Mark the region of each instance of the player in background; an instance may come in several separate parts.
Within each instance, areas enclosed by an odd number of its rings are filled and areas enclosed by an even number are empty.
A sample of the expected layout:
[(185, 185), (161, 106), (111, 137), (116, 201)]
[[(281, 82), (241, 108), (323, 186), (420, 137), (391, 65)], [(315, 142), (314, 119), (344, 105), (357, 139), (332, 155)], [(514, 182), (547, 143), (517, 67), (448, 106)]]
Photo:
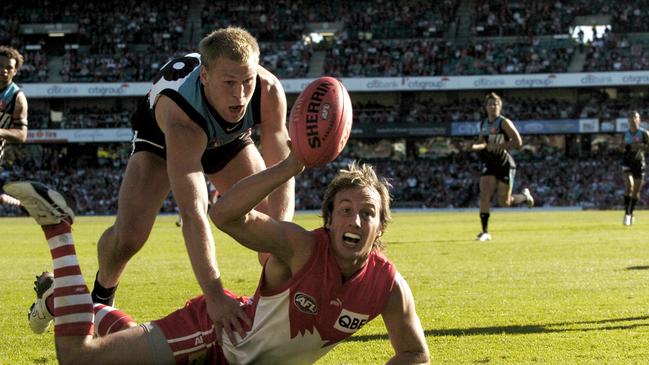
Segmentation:
[[(2, 163), (6, 142), (19, 143), (24, 143), (27, 138), (27, 127), (28, 123), (27, 118), (28, 107), (27, 100), (22, 90), (13, 80), (23, 63), (23, 57), (16, 49), (5, 46), (0, 46), (0, 157), (0, 167)], [(0, 204), (5, 204), (19, 206), (21, 201), (0, 191)]]
[[(110, 363), (129, 364), (247, 364), (256, 363), (279, 364), (310, 364), (381, 314), (394, 352), (389, 364), (429, 364), (429, 352), (420, 320), (416, 313), (414, 299), (409, 286), (393, 264), (381, 252), (383, 245), (381, 238), (391, 220), (389, 186), (385, 179), (379, 179), (371, 167), (352, 164), (347, 170), (341, 170), (326, 188), (322, 205), (323, 227), (309, 231), (293, 223), (275, 219), (254, 209), (270, 193), (303, 170), (304, 166), (291, 154), (285, 160), (237, 183), (216, 202), (213, 212), (216, 225), (249, 249), (269, 253), (253, 298), (239, 297), (239, 301), (252, 320), (236, 344), (214, 327), (208, 315), (204, 295), (192, 299), (182, 308), (164, 318), (137, 326), (130, 317), (110, 307), (93, 304), (76, 259), (70, 225), (72, 216), (61, 195), (35, 183), (14, 183), (6, 188), (20, 196), (29, 212), (43, 227), (54, 264), (54, 276), (44, 274), (39, 278), (41, 295), (36, 303), (43, 316), (53, 317), (57, 357), (62, 364)], [(95, 332), (101, 337), (93, 338)]]
[(638, 111), (633, 111), (629, 114), (628, 121), (628, 130), (623, 134), (624, 150), (622, 169), (624, 175), (625, 191), (624, 198), (625, 214), (623, 220), (623, 225), (629, 226), (635, 223), (634, 211), (635, 207), (639, 199), (641, 189), (643, 185), (645, 173), (645, 158), (644, 154), (649, 144), (649, 132), (640, 126), (640, 115)]
[[(238, 303), (224, 294), (214, 248), (214, 241), (209, 222), (207, 189), (204, 176), (221, 192), (225, 192), (238, 180), (279, 162), (288, 155), (288, 133), (285, 126), (286, 98), (279, 80), (259, 64), (259, 47), (254, 37), (241, 28), (229, 27), (212, 32), (199, 43), (199, 51), (170, 61), (161, 68), (145, 101), (133, 115), (134, 151), (129, 160), (119, 192), (118, 211), (115, 223), (103, 233), (98, 244), (99, 268), (92, 293), (95, 303), (112, 304), (119, 280), (130, 258), (139, 251), (147, 239), (163, 201), (171, 189), (183, 221), (182, 230), (193, 270), (206, 298), (208, 312), (217, 328), (234, 328), (242, 333), (240, 320), (246, 316)], [(294, 180), (287, 180), (259, 207), (277, 220), (291, 220), (294, 212)], [(259, 127), (262, 156), (253, 143), (250, 135), (252, 127)]]
[(497, 192), (497, 199), (498, 205), (507, 207), (525, 202), (530, 209), (534, 204), (533, 197), (527, 188), (523, 189), (521, 193), (512, 195), (512, 191), (516, 169), (516, 164), (509, 151), (522, 146), (522, 139), (515, 126), (511, 120), (501, 115), (502, 105), (502, 99), (496, 93), (490, 93), (485, 97), (484, 104), (488, 116), (481, 121), (478, 141), (469, 146), (471, 151), (480, 151), (481, 163), (480, 194), (479, 211), (482, 229), (476, 239), (480, 241), (488, 241), (492, 239), (488, 229), (492, 196)]

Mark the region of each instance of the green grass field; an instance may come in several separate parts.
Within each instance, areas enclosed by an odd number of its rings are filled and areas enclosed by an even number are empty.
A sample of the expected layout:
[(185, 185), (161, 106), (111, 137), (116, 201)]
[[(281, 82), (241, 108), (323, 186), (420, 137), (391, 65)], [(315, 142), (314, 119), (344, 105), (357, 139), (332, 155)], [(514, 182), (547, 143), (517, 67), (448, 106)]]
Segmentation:
[[(393, 260), (413, 290), (431, 354), (432, 364), (640, 364), (649, 362), (649, 211), (639, 211), (634, 227), (622, 227), (622, 212), (533, 211), (494, 211), (490, 225), (493, 241), (481, 244), (473, 240), (479, 229), (478, 212), (394, 213), (395, 222), (388, 229), (386, 254)], [(26, 311), (33, 298), (32, 283), (34, 275), (50, 268), (50, 259), (42, 233), (37, 225), (27, 218), (2, 218), (0, 222), (0, 312), (0, 364), (55, 364), (52, 329), (45, 335), (32, 335), (26, 320)], [(189, 265), (180, 231), (174, 224), (174, 217), (160, 217), (146, 246), (130, 263), (118, 292), (117, 305), (140, 322), (155, 319), (181, 306), (185, 300), (199, 292)], [(334, 349), (317, 364), (383, 364), (393, 353), (381, 319), (377, 319), (364, 327), (358, 334)], [(217, 253), (226, 286), (239, 294), (253, 294), (260, 271), (254, 254), (239, 246), (222, 233), (217, 232)], [(81, 217), (75, 225), (74, 236), (84, 275), (91, 285), (96, 269), (96, 243), (100, 234), (113, 220), (108, 217)], [(297, 215), (296, 221), (308, 228), (315, 228), (321, 221), (314, 215)]]

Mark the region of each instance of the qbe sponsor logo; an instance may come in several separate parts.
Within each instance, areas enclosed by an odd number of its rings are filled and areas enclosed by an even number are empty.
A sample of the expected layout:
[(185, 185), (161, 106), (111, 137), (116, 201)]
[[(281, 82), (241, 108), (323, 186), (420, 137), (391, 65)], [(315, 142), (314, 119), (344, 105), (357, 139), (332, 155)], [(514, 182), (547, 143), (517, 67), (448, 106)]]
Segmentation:
[(343, 309), (335, 323), (334, 328), (342, 332), (349, 333), (353, 333), (360, 329), (363, 325), (367, 323), (369, 316), (365, 314), (356, 313), (348, 310), (347, 309)]

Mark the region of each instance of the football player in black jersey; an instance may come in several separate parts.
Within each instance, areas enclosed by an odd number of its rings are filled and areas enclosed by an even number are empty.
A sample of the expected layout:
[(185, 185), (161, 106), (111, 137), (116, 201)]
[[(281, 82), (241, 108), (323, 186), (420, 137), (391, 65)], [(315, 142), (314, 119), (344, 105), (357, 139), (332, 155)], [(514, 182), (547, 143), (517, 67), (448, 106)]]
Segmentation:
[[(148, 237), (164, 199), (172, 191), (183, 222), (182, 230), (193, 271), (207, 300), (207, 309), (219, 334), (222, 326), (233, 339), (231, 328), (243, 335), (242, 325), (249, 322), (238, 303), (224, 294), (214, 248), (214, 241), (209, 222), (207, 187), (204, 176), (221, 192), (225, 192), (236, 182), (284, 159), (289, 153), (286, 124), (287, 104), (284, 91), (277, 77), (259, 64), (260, 54), (256, 39), (245, 30), (237, 27), (229, 27), (212, 32), (199, 43), (199, 51), (167, 62), (155, 78), (149, 94), (133, 117), (134, 147), (119, 192), (118, 211), (115, 223), (103, 233), (98, 244), (99, 267), (92, 295), (95, 303), (112, 304), (116, 287), (128, 262), (143, 246)], [(260, 208), (276, 220), (291, 221), (294, 213), (294, 183), (292, 178), (270, 195)], [(250, 136), (252, 127), (259, 127), (262, 153), (253, 144)]]
[[(0, 46), (0, 164), (1, 166), (6, 142), (17, 143), (24, 143), (27, 138), (27, 116), (28, 106), (26, 97), (22, 89), (13, 80), (23, 63), (23, 57), (16, 49), (5, 46)], [(0, 190), (0, 204), (19, 206), (21, 202)]]
[(628, 121), (628, 130), (623, 134), (624, 148), (623, 163), (622, 167), (624, 176), (625, 190), (624, 196), (625, 214), (623, 220), (623, 225), (630, 226), (635, 222), (634, 209), (638, 201), (644, 180), (645, 158), (644, 152), (649, 144), (649, 132), (640, 126), (640, 115), (638, 111), (633, 111), (629, 114)]
[(501, 115), (502, 105), (502, 99), (496, 93), (490, 93), (485, 98), (484, 104), (488, 117), (481, 121), (478, 142), (470, 145), (470, 151), (480, 151), (481, 161), (480, 196), (480, 216), (482, 228), (476, 239), (480, 241), (488, 241), (492, 239), (488, 229), (492, 196), (497, 192), (497, 199), (498, 205), (507, 207), (525, 202), (530, 209), (534, 204), (534, 200), (528, 189), (523, 189), (521, 194), (511, 194), (517, 165), (508, 150), (522, 147), (522, 140), (515, 126), (511, 120)]

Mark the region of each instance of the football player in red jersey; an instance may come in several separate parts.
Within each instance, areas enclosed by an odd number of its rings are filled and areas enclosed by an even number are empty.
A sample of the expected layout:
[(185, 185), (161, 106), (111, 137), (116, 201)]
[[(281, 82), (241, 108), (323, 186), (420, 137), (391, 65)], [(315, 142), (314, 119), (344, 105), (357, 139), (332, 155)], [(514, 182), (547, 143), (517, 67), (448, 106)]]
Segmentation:
[[(429, 352), (421, 322), (416, 313), (414, 298), (407, 283), (387, 257), (383, 255), (381, 238), (391, 220), (389, 186), (385, 180), (378, 177), (370, 166), (353, 164), (338, 173), (325, 190), (322, 207), (323, 227), (310, 231), (290, 222), (278, 220), (254, 209), (269, 193), (305, 169), (292, 153), (286, 159), (270, 168), (239, 181), (217, 201), (213, 210), (215, 224), (243, 245), (256, 251), (268, 253), (254, 297), (237, 297), (252, 322), (245, 330), (245, 334), (234, 343), (226, 336), (217, 336), (207, 313), (205, 299), (202, 295), (187, 302), (185, 307), (159, 320), (136, 326), (130, 318), (109, 308), (95, 306), (95, 323), (93, 323), (93, 306), (76, 261), (70, 258), (74, 253), (68, 213), (59, 210), (65, 203), (55, 192), (33, 187), (33, 183), (18, 183), (9, 189), (22, 198), (28, 211), (44, 228), (55, 264), (54, 285), (57, 289), (50, 295), (41, 295), (35, 306), (44, 309), (44, 316), (54, 311), (56, 350), (60, 363), (91, 363), (112, 362), (121, 364), (172, 363), (220, 364), (259, 363), (304, 364), (312, 363), (381, 314), (395, 354), (386, 362), (404, 364), (429, 364)], [(103, 329), (111, 327), (124, 330), (106, 334)], [(93, 325), (99, 329), (100, 338), (93, 338)], [(45, 193), (50, 199), (41, 198)]]

